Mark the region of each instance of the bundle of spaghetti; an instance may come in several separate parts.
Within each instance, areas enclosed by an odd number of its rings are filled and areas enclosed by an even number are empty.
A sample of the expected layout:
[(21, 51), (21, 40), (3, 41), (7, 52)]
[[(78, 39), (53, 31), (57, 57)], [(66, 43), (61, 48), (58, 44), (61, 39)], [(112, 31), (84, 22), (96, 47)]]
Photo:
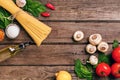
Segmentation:
[(24, 11), (18, 7), (16, 5), (13, 1), (14, 0), (0, 0), (0, 6), (2, 7), (11, 13), (16, 19), (23, 27), (28, 33), (32, 38), (36, 44), (37, 46), (41, 46), (40, 45), (44, 39), (46, 39), (50, 32), (51, 32), (51, 28), (45, 24), (41, 22), (35, 18)]

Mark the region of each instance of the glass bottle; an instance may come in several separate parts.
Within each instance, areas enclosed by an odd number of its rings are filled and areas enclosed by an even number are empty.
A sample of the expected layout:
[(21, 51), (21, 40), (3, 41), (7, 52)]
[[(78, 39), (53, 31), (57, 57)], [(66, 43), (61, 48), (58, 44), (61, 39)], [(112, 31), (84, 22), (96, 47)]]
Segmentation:
[(25, 42), (27, 43), (23, 43), (19, 45), (12, 45), (0, 50), (0, 62), (1, 62), (15, 55), (20, 51), (23, 49), (26, 49), (24, 48), (32, 43), (30, 42)]

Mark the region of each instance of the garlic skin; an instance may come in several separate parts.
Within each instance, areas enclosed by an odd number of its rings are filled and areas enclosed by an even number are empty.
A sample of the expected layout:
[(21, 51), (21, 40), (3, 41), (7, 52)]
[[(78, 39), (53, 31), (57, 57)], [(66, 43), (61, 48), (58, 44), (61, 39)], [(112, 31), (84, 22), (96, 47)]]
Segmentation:
[(104, 53), (108, 51), (109, 47), (108, 43), (104, 42), (102, 42), (98, 45), (97, 49), (99, 49), (97, 50)]
[(16, 3), (18, 7), (24, 7), (26, 4), (26, 0), (16, 0)]
[(95, 53), (97, 49), (95, 48), (97, 47), (91, 44), (88, 44), (86, 47), (86, 51), (90, 54), (94, 54)]
[(98, 45), (102, 40), (102, 36), (99, 34), (92, 34), (91, 36), (90, 34), (89, 41), (92, 45)]
[(81, 41), (84, 37), (84, 33), (81, 31), (76, 31), (73, 36), (73, 39), (76, 41)]
[(89, 57), (89, 61), (86, 61), (92, 65), (97, 65), (98, 63), (98, 58), (96, 56), (92, 55)]

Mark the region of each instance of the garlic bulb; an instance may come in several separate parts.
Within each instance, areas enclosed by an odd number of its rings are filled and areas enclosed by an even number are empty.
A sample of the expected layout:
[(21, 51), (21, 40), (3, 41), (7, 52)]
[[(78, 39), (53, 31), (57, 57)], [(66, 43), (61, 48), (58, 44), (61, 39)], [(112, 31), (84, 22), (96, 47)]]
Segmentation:
[(89, 41), (92, 45), (98, 45), (102, 40), (102, 36), (99, 34), (92, 34), (91, 36), (90, 34)]
[(91, 54), (94, 54), (96, 51), (96, 46), (92, 45), (93, 44), (88, 44), (86, 47), (86, 51)]
[(98, 45), (97, 49), (101, 52), (107, 52), (109, 48), (109, 47), (108, 43), (104, 42), (102, 42)]
[(97, 65), (98, 63), (98, 58), (96, 56), (92, 55), (89, 57), (89, 61), (86, 61), (92, 65)]
[(73, 37), (75, 41), (79, 41), (83, 39), (84, 37), (84, 33), (81, 31), (76, 31), (73, 36)]
[(5, 32), (8, 38), (13, 39), (14, 39), (19, 35), (20, 31), (20, 29), (18, 25), (14, 24), (10, 24), (6, 27)]
[(26, 4), (26, 0), (16, 0), (16, 3), (18, 7), (24, 7)]

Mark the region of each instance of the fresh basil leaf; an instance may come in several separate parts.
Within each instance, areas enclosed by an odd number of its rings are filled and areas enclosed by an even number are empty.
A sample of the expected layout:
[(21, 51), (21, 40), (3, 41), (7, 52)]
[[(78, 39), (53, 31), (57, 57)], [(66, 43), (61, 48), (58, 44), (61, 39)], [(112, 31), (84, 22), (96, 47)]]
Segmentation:
[(116, 40), (114, 40), (113, 43), (112, 48), (113, 46), (113, 49), (119, 46), (119, 42)]
[(47, 11), (46, 10), (46, 8), (43, 4), (36, 0), (26, 0), (27, 2), (27, 4), (23, 7), (23, 11), (24, 10), (32, 14), (33, 16), (38, 17), (40, 13)]

